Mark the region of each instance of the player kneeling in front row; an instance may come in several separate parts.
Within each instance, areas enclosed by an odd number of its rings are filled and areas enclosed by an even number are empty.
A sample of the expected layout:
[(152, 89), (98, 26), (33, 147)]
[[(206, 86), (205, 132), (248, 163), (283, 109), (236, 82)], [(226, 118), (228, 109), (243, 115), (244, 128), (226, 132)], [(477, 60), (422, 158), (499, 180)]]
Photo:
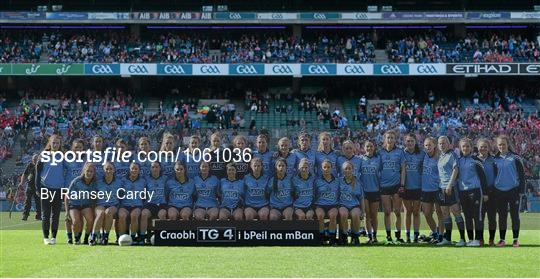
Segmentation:
[(293, 204), (294, 208), (294, 214), (298, 220), (313, 220), (314, 216), (314, 210), (312, 209), (313, 203), (314, 191), (314, 187), (315, 175), (310, 173), (309, 162), (307, 158), (302, 158), (298, 165), (298, 174), (293, 177), (293, 181), (294, 197), (295, 199)]
[(268, 176), (263, 173), (262, 159), (259, 157), (255, 157), (250, 161), (251, 173), (244, 176), (245, 192), (245, 210), (244, 208), (245, 219), (250, 221), (258, 218), (258, 220), (268, 220), (269, 214), (269, 207), (268, 209), (269, 202), (267, 197), (268, 193)]
[[(111, 229), (113, 221), (117, 213), (119, 204), (119, 200), (116, 193), (122, 186), (122, 180), (116, 177), (115, 173), (116, 171), (114, 165), (108, 161), (103, 167), (104, 173), (103, 177), (97, 180), (96, 185), (97, 191), (102, 192), (106, 192), (113, 193), (108, 201), (106, 197), (98, 198), (96, 202), (95, 215), (96, 217), (93, 226), (93, 231), (91, 235), (89, 244), (93, 245), (97, 244), (96, 239), (101, 230), (101, 244), (106, 245), (108, 244), (109, 233)], [(119, 231), (125, 231), (126, 227), (125, 219), (121, 221), (117, 219)]]
[(168, 177), (162, 174), (161, 166), (159, 162), (156, 161), (151, 163), (150, 174), (146, 179), (148, 191), (153, 193), (152, 199), (146, 202), (141, 213), (140, 228), (140, 240), (139, 244), (144, 244), (145, 241), (150, 241), (146, 239), (148, 226), (149, 222), (153, 219), (165, 220), (167, 216), (167, 209), (165, 197), (165, 185)]
[[(329, 243), (332, 245), (337, 243), (336, 236), (337, 222), (338, 208), (337, 210), (338, 202), (339, 181), (332, 173), (332, 163), (326, 159), (321, 162), (322, 176), (315, 180), (315, 199), (314, 203), (316, 208), (315, 213), (319, 222), (319, 229), (323, 240), (328, 239)], [(325, 231), (324, 226), (325, 216), (329, 219), (328, 231)]]
[(292, 220), (293, 214), (293, 207), (292, 209), (293, 201), (292, 194), (293, 186), (291, 177), (287, 176), (287, 168), (286, 161), (279, 157), (275, 162), (275, 169), (273, 177), (269, 179), (270, 205), (271, 210), (269, 216), (270, 220)]
[(80, 244), (83, 224), (83, 216), (88, 224), (93, 224), (94, 220), (94, 216), (92, 207), (93, 203), (91, 199), (85, 197), (83, 198), (76, 198), (85, 192), (89, 193), (91, 191), (95, 190), (96, 173), (94, 165), (87, 161), (82, 170), (81, 175), (77, 177), (72, 181), (68, 190), (68, 196), (65, 197), (65, 209), (69, 214), (67, 217), (72, 225), (72, 230), (75, 235), (75, 244)]
[(226, 220), (233, 219), (237, 221), (243, 220), (244, 213), (242, 208), (243, 202), (244, 183), (243, 180), (238, 180), (236, 174), (237, 170), (234, 163), (229, 163), (226, 167), (227, 178), (221, 179), (220, 188), (219, 194), (221, 198), (221, 207), (219, 213), (219, 220)]
[(200, 167), (200, 174), (194, 178), (196, 198), (194, 214), (195, 220), (206, 220), (207, 216), (209, 220), (216, 220), (219, 214), (218, 203), (218, 196), (219, 181), (217, 177), (213, 175), (210, 175), (210, 168), (209, 163), (205, 162), (201, 162)]
[[(132, 239), (134, 244), (138, 244), (145, 240), (140, 237), (139, 224), (139, 219), (141, 214), (141, 210), (143, 206), (143, 200), (137, 195), (131, 198), (122, 200), (118, 215), (120, 222), (125, 222), (129, 215), (130, 221), (130, 225), (129, 232), (124, 231), (119, 234), (130, 233)], [(146, 181), (140, 173), (140, 167), (138, 163), (132, 162), (130, 165), (130, 170), (128, 176), (124, 180), (123, 187), (126, 192), (141, 192), (145, 190)]]
[(168, 210), (167, 215), (170, 220), (190, 220), (192, 215), (192, 209), (195, 191), (194, 180), (189, 178), (187, 175), (187, 166), (180, 161), (177, 161), (174, 166), (174, 176), (166, 182), (166, 191), (168, 194)]
[(348, 219), (350, 217), (352, 225), (350, 230), (352, 238), (350, 242), (354, 245), (359, 245), (360, 243), (359, 239), (360, 235), (360, 223), (363, 218), (363, 208), (362, 210), (363, 193), (359, 179), (353, 174), (354, 168), (351, 162), (347, 161), (343, 163), (342, 168), (343, 177), (339, 178), (339, 203), (340, 229), (339, 244), (343, 245), (347, 244), (347, 237), (349, 225)]

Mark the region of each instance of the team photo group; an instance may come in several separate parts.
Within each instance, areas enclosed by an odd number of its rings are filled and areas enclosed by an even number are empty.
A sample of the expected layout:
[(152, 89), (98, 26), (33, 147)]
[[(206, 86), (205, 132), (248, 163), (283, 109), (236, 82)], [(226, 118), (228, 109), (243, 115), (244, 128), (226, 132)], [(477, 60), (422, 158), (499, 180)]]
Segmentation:
[[(137, 151), (139, 155), (125, 162), (46, 161), (37, 153), (22, 176), (28, 184), (26, 206), (22, 220), (27, 220), (32, 200), (36, 203), (37, 219), (42, 221), (43, 239), (46, 245), (56, 245), (63, 208), (68, 244), (108, 245), (111, 230), (116, 232), (116, 243), (124, 235), (130, 236), (135, 246), (151, 243), (152, 220), (318, 220), (322, 244), (343, 245), (428, 243), (438, 246), (506, 246), (507, 219), (510, 213), (512, 235), (511, 246), (519, 247), (520, 220), (519, 215), (521, 197), (525, 190), (525, 174), (521, 158), (513, 152), (513, 140), (504, 134), (492, 139), (472, 138), (427, 137), (421, 141), (416, 135), (387, 130), (382, 137), (382, 142), (367, 140), (358, 144), (345, 139), (336, 150), (330, 132), (322, 132), (317, 135), (302, 131), (293, 141), (285, 136), (272, 144), (267, 134), (258, 134), (251, 143), (244, 135), (236, 135), (229, 146), (224, 144), (220, 132), (211, 134), (208, 146), (203, 146), (201, 138), (195, 135), (185, 140), (185, 147), (172, 133), (164, 133), (158, 149), (166, 154), (182, 150), (179, 155), (157, 160), (140, 159), (153, 152), (149, 137), (141, 137), (134, 147), (122, 138), (110, 143), (96, 135), (88, 142), (76, 139), (71, 143), (63, 142), (61, 133), (49, 136), (43, 151), (102, 151), (113, 145), (118, 153)], [(430, 231), (421, 236), (420, 225), (425, 222)], [(379, 225), (379, 211), (383, 212), (384, 232)], [(458, 237), (451, 238), (454, 222), (459, 232)], [(365, 242), (360, 240), (360, 236), (368, 238)]]

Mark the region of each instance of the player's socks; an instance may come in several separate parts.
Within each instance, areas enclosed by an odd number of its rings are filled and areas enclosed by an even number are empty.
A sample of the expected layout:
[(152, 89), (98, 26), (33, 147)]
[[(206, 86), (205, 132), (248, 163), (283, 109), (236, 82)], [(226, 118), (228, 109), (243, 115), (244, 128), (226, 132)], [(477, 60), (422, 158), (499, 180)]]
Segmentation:
[(513, 234), (513, 237), (516, 241), (519, 237), (519, 230), (512, 229), (514, 230), (512, 230)]
[(406, 232), (406, 237), (409, 241), (410, 237), (410, 232), (408, 229)]
[(474, 238), (474, 231), (471, 229), (467, 229), (467, 236), (469, 240), (473, 240)]
[(147, 234), (139, 234), (139, 244), (143, 244), (145, 243), (146, 235)]
[(391, 238), (391, 230), (388, 230), (387, 228), (386, 232), (387, 238)]
[(373, 239), (373, 234), (371, 233), (367, 233), (368, 240), (369, 238), (370, 240)]
[(396, 239), (401, 239), (401, 230), (397, 230), (396, 229), (395, 234)]
[(75, 233), (75, 242), (76, 244), (80, 244), (80, 240), (82, 235), (81, 233), (77, 233), (76, 235)]
[(460, 239), (465, 239), (465, 229), (464, 220), (462, 216), (460, 215), (456, 217), (455, 216), (455, 221), (457, 225), (460, 235)]
[(334, 230), (328, 230), (329, 241), (331, 245), (336, 244), (336, 231)]
[(88, 232), (85, 232), (84, 240), (83, 244), (88, 244), (88, 240), (90, 235)]
[(419, 236), (420, 235), (419, 231), (414, 231), (414, 241), (415, 243), (418, 242)]
[(444, 220), (445, 230), (445, 236), (446, 240), (451, 241), (452, 227), (452, 221), (451, 217), (449, 217)]
[(484, 239), (483, 234), (483, 230), (475, 230), (475, 240), (481, 240), (483, 241)]
[(496, 230), (491, 230), (490, 228), (489, 233), (489, 240), (494, 240), (495, 238), (495, 234)]
[(67, 232), (67, 236), (68, 240), (69, 241), (73, 242), (73, 233), (71, 232)]

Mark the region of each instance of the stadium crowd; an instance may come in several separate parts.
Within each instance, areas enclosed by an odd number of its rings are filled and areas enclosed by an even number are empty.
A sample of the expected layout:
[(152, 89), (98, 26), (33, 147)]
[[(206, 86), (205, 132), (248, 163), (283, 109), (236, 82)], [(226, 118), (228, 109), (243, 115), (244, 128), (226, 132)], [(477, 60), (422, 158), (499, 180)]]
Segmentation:
[(123, 32), (108, 32), (102, 33), (88, 32), (84, 34), (60, 32), (45, 33), (41, 36), (34, 34), (10, 34), (3, 32), (0, 41), (0, 63), (34, 63), (40, 61), (40, 57), (45, 54), (49, 63), (129, 63), (239, 63), (289, 63), (293, 62), (302, 63), (330, 63), (334, 62), (349, 63), (368, 63), (374, 61), (374, 46), (368, 36), (361, 34), (343, 37), (333, 36), (321, 36), (317, 38), (299, 38), (283, 35), (232, 35), (221, 39), (221, 35), (205, 36), (194, 36), (170, 33), (157, 35), (150, 35), (145, 38), (136, 38)]
[(540, 57), (539, 42), (525, 37), (518, 34), (485, 34), (469, 33), (463, 38), (455, 40), (448, 40), (441, 30), (420, 35), (406, 37), (396, 41), (388, 41), (387, 48), (388, 57), (390, 61), (398, 63), (445, 63), (468, 62), (480, 63), (485, 62), (507, 63), (508, 62), (540, 62)]

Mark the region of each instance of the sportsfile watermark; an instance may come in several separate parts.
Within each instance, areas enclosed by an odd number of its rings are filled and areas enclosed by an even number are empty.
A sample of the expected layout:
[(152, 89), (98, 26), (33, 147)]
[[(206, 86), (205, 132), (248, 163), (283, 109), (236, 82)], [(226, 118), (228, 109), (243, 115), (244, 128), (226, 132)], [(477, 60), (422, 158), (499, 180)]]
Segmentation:
[(75, 162), (80, 163), (88, 162), (95, 163), (100, 163), (104, 166), (107, 162), (116, 163), (126, 163), (137, 162), (142, 163), (151, 162), (169, 163), (183, 160), (187, 163), (194, 162), (210, 162), (227, 163), (232, 162), (236, 163), (245, 162), (250, 162), (252, 158), (252, 152), (250, 148), (241, 149), (239, 148), (219, 148), (212, 150), (208, 148), (202, 149), (197, 148), (193, 150), (179, 148), (175, 151), (152, 151), (146, 152), (142, 151), (136, 152), (120, 150), (115, 147), (108, 147), (103, 151), (98, 151), (89, 149), (81, 151), (44, 151), (40, 153), (40, 161), (55, 166), (62, 162), (73, 163)]

